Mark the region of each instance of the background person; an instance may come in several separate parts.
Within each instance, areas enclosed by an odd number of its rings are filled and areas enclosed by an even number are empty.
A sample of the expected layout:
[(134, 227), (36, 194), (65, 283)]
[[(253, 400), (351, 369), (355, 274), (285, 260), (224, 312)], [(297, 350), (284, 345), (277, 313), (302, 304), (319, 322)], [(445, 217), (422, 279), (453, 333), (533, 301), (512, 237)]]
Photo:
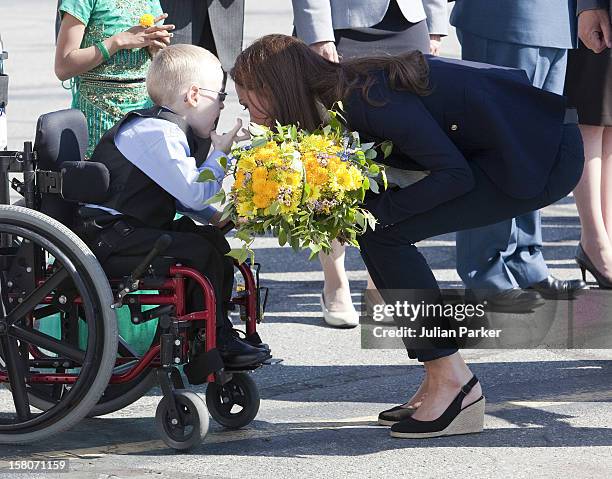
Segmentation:
[(237, 55), (242, 51), (244, 23), (244, 0), (161, 0), (162, 10), (168, 14), (168, 22), (175, 25), (173, 43), (185, 43), (203, 47), (219, 58), (224, 71), (229, 71), (233, 65)]
[(575, 257), (584, 274), (589, 270), (601, 288), (612, 288), (612, 49), (611, 5), (609, 0), (578, 0), (578, 30), (580, 41), (578, 49), (569, 52), (568, 68), (566, 79), (566, 94), (569, 104), (577, 107), (581, 131), (585, 147), (586, 160), (584, 173), (574, 192), (581, 223), (581, 240)]
[[(462, 48), (462, 59), (521, 69), (525, 71), (533, 85), (551, 92), (562, 94), (567, 60), (567, 50), (573, 47), (575, 29), (573, 0), (518, 0), (493, 2), (489, 0), (456, 0), (450, 21), (456, 28)], [(579, 280), (560, 280), (551, 276), (541, 251), (542, 247), (541, 219), (539, 211), (531, 211), (510, 219), (476, 229), (458, 232), (456, 236), (456, 251), (457, 271), (467, 288), (478, 291), (477, 295), (486, 296), (489, 304), (499, 310), (528, 311), (543, 304), (543, 298), (568, 298), (587, 285)]]
[(59, 11), (61, 19), (57, 41), (55, 60), (55, 73), (60, 80), (71, 80), (72, 108), (80, 109), (87, 119), (89, 140), (86, 156), (90, 157), (100, 137), (129, 111), (150, 106), (151, 102), (146, 91), (145, 78), (149, 68), (152, 54), (169, 44), (173, 25), (158, 25), (148, 28), (139, 27), (140, 17), (144, 14), (153, 14), (157, 23), (165, 19), (158, 0), (60, 0)]

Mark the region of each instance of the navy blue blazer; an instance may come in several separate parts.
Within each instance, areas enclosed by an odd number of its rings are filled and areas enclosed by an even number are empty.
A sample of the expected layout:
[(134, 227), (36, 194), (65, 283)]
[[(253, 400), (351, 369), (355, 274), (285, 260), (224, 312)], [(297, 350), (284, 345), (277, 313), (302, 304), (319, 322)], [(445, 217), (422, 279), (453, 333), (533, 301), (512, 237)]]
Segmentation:
[(363, 138), (374, 141), (392, 140), (394, 146), (392, 155), (381, 162), (403, 169), (429, 170), (431, 174), (417, 183), (399, 190), (388, 190), (372, 197), (367, 206), (383, 225), (395, 223), (431, 209), (470, 191), (475, 185), (469, 162), (475, 162), (502, 191), (515, 198), (533, 198), (543, 191), (555, 162), (561, 140), (565, 111), (564, 97), (532, 87), (524, 71), (479, 63), (427, 56), (430, 69), (431, 95), (419, 96), (411, 92), (391, 90), (384, 72), (377, 72), (378, 80), (370, 91), (370, 98), (376, 102), (386, 102), (384, 106), (373, 106), (363, 99), (360, 90), (354, 90), (344, 102), (349, 129), (359, 131)]

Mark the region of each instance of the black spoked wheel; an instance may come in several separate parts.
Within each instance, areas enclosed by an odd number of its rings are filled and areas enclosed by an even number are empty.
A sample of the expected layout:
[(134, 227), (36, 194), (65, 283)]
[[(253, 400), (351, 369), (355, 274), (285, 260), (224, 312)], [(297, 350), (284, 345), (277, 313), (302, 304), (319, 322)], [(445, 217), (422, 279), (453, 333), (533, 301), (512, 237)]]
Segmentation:
[(260, 397), (256, 384), (248, 374), (242, 373), (234, 373), (230, 382), (222, 385), (215, 383), (209, 383), (206, 392), (206, 404), (213, 419), (223, 426), (229, 429), (239, 429), (251, 423), (256, 416), (258, 412), (260, 404)]
[[(107, 386), (114, 367), (117, 350), (117, 323), (115, 313), (111, 308), (113, 298), (106, 276), (95, 257), (83, 242), (62, 224), (38, 212), (21, 207), (0, 205), (0, 256), (0, 381), (7, 383), (8, 388), (0, 391), (0, 443), (11, 444), (27, 443), (43, 439), (73, 426), (92, 410)], [(55, 400), (53, 406), (40, 413), (32, 410), (30, 399), (35, 388), (43, 385), (52, 387)], [(57, 318), (71, 318), (56, 325)], [(76, 306), (73, 300), (78, 297), (81, 302)]]
[(184, 390), (175, 390), (174, 395), (177, 408), (178, 418), (172, 418), (170, 411), (170, 402), (167, 397), (163, 397), (158, 406), (155, 417), (156, 425), (159, 434), (163, 441), (170, 447), (177, 450), (185, 450), (190, 449), (200, 444), (208, 432), (209, 424), (209, 418), (205, 402), (196, 393)]
[[(86, 416), (90, 417), (102, 416), (121, 410), (139, 400), (158, 384), (154, 368), (146, 368), (132, 380), (128, 382), (108, 385), (97, 403)], [(47, 410), (55, 406), (60, 398), (57, 392), (57, 387), (53, 385), (33, 385), (29, 390), (30, 404), (43, 411)], [(139, 354), (119, 335), (118, 341), (118, 359), (131, 358), (140, 358)], [(122, 374), (135, 366), (137, 359), (114, 366), (113, 374)], [(151, 346), (159, 341), (159, 331), (153, 339)]]

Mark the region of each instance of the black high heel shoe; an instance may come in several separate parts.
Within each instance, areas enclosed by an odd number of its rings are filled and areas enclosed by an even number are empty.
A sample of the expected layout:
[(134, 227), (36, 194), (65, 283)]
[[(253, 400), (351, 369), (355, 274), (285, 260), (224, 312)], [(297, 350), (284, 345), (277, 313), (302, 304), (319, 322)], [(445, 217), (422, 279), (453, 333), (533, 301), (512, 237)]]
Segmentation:
[(440, 417), (432, 421), (420, 421), (409, 417), (391, 426), (390, 436), (398, 438), (411, 438), (416, 439), (465, 434), (478, 433), (484, 429), (485, 398), (484, 396), (462, 409), (462, 401), (479, 381), (474, 375), (469, 382), (463, 386), (453, 401)]
[(586, 270), (594, 277), (600, 289), (612, 289), (612, 281), (607, 278), (601, 273), (599, 272), (585, 252), (580, 243), (577, 248), (575, 256), (575, 260), (581, 270), (583, 279), (586, 283)]

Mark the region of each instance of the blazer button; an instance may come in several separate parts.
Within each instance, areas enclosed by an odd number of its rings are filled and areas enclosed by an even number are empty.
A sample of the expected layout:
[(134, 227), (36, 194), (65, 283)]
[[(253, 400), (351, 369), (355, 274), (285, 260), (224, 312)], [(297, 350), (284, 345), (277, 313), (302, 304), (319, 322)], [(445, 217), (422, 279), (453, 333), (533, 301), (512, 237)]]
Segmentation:
[(450, 129), (453, 131), (457, 131), (458, 129), (458, 125), (454, 123), (450, 126)]

